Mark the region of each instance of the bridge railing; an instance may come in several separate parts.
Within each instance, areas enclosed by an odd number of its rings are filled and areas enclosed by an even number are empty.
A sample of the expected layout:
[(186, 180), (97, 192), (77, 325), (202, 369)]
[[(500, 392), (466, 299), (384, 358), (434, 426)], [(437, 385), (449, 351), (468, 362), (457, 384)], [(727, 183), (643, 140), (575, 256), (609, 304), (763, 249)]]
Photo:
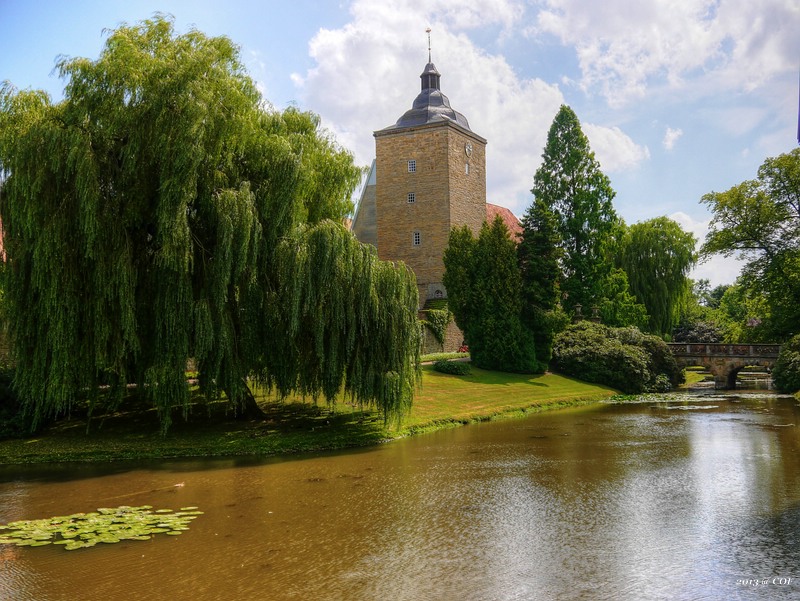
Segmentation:
[(709, 343), (667, 343), (673, 355), (678, 356), (714, 356), (737, 357), (764, 357), (777, 358), (781, 348), (781, 344), (731, 344)]

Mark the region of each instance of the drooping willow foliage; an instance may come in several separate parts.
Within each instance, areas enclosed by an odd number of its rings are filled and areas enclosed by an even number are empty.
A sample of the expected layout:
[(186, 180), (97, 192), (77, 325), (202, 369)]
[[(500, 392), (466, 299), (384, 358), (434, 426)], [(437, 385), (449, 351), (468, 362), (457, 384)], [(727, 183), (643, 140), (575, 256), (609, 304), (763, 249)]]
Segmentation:
[(677, 222), (666, 217), (660, 217), (631, 225), (626, 231), (616, 258), (617, 263), (627, 274), (630, 290), (647, 309), (648, 317), (648, 332), (658, 335), (669, 334), (678, 323), (683, 299), (692, 291), (688, 275), (696, 260), (695, 248), (696, 240), (692, 234), (683, 230)]
[[(315, 395), (320, 391), (329, 401), (343, 389), (359, 404), (375, 403), (384, 409), (387, 416), (400, 416), (407, 413), (418, 371), (419, 329), (416, 313), (408, 309), (418, 305), (418, 294), (413, 273), (407, 268), (378, 260), (374, 247), (358, 243), (353, 236), (336, 223), (326, 221), (304, 231), (304, 235), (282, 240), (276, 254), (276, 271), (280, 301), (275, 331), (279, 333), (278, 344), (270, 347), (272, 355), (266, 363), (273, 368), (260, 373), (260, 378), (283, 394), (295, 391)], [(405, 344), (396, 344), (401, 340), (411, 341), (414, 352)], [(304, 365), (303, 371), (293, 368), (296, 364)]]
[(176, 36), (171, 19), (160, 16), (133, 26), (124, 25), (111, 33), (99, 60), (63, 59), (57, 68), (67, 83), (64, 100), (54, 105), (44, 92), (17, 91), (7, 84), (0, 91), (0, 203), (6, 259), (4, 274), (5, 301), (17, 366), (16, 387), (34, 424), (68, 411), (76, 399), (89, 394), (97, 404), (99, 386), (110, 385), (109, 403), (119, 403), (127, 384), (138, 383), (156, 408), (166, 431), (176, 409), (187, 410), (186, 359), (196, 358), (202, 390), (211, 397), (223, 390), (238, 411), (253, 406), (247, 378), (254, 374), (283, 393), (298, 391), (331, 399), (342, 386), (359, 402), (376, 406), (388, 416), (399, 416), (409, 405), (415, 381), (418, 338), (414, 276), (404, 268), (380, 262), (338, 224), (350, 208), (350, 196), (361, 175), (351, 156), (320, 130), (318, 117), (292, 109), (277, 113), (266, 106), (240, 62), (237, 47), (225, 37), (210, 38), (196, 31)]

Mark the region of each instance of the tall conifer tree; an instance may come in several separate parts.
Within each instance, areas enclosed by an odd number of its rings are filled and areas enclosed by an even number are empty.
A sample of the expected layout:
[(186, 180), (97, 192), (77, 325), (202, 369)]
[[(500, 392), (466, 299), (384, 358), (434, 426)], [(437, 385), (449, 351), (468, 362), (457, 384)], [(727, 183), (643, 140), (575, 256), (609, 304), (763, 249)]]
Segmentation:
[(517, 248), (517, 254), (521, 277), (522, 311), (522, 322), (534, 335), (537, 363), (537, 371), (545, 371), (552, 355), (552, 347), (555, 331), (563, 320), (558, 317), (564, 313), (560, 311), (560, 292), (559, 281), (561, 273), (559, 262), (562, 253), (555, 215), (542, 200), (535, 199), (522, 219), (523, 234)]
[(565, 292), (564, 305), (571, 310), (577, 303), (586, 308), (599, 303), (603, 297), (604, 280), (609, 276), (610, 268), (607, 253), (619, 233), (620, 223), (612, 204), (615, 193), (589, 146), (588, 140), (582, 132), (578, 118), (568, 106), (562, 105), (549, 130), (542, 163), (536, 172), (532, 191), (537, 201), (543, 203), (555, 216), (563, 250), (561, 289)]
[(453, 229), (444, 255), (445, 271), (443, 282), (448, 291), (449, 305), (457, 324), (462, 330), (469, 345), (472, 361), (477, 367), (514, 372), (532, 372), (537, 368), (532, 333), (522, 325), (521, 278), (517, 261), (515, 244), (501, 218), (497, 217), (491, 225), (484, 223), (476, 240), (467, 226)]

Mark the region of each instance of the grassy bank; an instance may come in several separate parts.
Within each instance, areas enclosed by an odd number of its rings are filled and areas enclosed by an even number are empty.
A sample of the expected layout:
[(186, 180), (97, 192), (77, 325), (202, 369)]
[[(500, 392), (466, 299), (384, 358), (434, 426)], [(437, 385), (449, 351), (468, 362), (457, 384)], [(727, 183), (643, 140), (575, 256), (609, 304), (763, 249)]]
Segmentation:
[(308, 402), (276, 402), (268, 398), (260, 399), (267, 416), (266, 420), (244, 421), (225, 414), (225, 403), (198, 404), (186, 421), (177, 418), (166, 436), (160, 436), (155, 411), (131, 406), (109, 416), (93, 419), (87, 432), (87, 419), (79, 415), (52, 425), (34, 438), (0, 441), (0, 464), (22, 464), (79, 461), (141, 460), (166, 458), (228, 456), (266, 456), (363, 446), (416, 433), (508, 415), (600, 400), (613, 395), (613, 390), (552, 374), (533, 376), (491, 372), (473, 368), (472, 375), (460, 377), (440, 374), (426, 365), (423, 369), (423, 383), (411, 413), (400, 426), (386, 426), (380, 416), (372, 412), (364, 412), (346, 403), (338, 403), (334, 409)]

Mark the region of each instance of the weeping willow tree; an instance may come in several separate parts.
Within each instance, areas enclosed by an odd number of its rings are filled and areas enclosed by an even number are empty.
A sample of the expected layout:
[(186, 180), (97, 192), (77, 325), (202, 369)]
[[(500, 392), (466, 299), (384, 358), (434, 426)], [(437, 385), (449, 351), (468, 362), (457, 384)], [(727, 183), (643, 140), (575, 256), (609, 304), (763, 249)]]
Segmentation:
[[(414, 275), (406, 266), (379, 261), (374, 247), (358, 243), (353, 236), (336, 223), (325, 221), (304, 231), (304, 235), (282, 239), (276, 253), (276, 271), (281, 284), (279, 310), (273, 314), (277, 321), (273, 326), (275, 343), (267, 351), (272, 353), (264, 364), (270, 368), (257, 373), (259, 379), (284, 394), (294, 391), (312, 395), (321, 393), (331, 400), (342, 388), (360, 405), (376, 400), (388, 415), (400, 416), (407, 412), (417, 376), (418, 356), (413, 351), (419, 352), (419, 326), (416, 313), (418, 294)], [(397, 342), (405, 339), (415, 343), (413, 349)], [(295, 362), (304, 365), (303, 371), (293, 368)]]
[(627, 274), (630, 290), (646, 308), (648, 316), (648, 332), (658, 335), (669, 334), (678, 323), (683, 300), (691, 293), (691, 283), (687, 275), (696, 262), (695, 244), (696, 240), (693, 234), (684, 231), (677, 222), (666, 217), (659, 217), (631, 225), (626, 231), (616, 258), (617, 264)]
[[(61, 59), (56, 68), (67, 82), (64, 100), (54, 104), (44, 92), (15, 90), (7, 83), (0, 90), (0, 203), (5, 249), (4, 289), (17, 369), (15, 384), (33, 424), (69, 411), (76, 399), (89, 396), (91, 406), (119, 404), (127, 385), (136, 382), (159, 413), (165, 431), (175, 413), (190, 407), (185, 372), (188, 357), (196, 358), (202, 391), (212, 397), (222, 391), (239, 413), (257, 409), (248, 386), (253, 376), (287, 394), (294, 391), (330, 399), (343, 388), (359, 402), (397, 418), (409, 407), (417, 374), (418, 335), (414, 276), (406, 269), (381, 262), (339, 225), (361, 175), (352, 158), (320, 129), (318, 117), (292, 109), (280, 113), (269, 108), (242, 66), (237, 47), (226, 37), (208, 37), (197, 31), (176, 35), (171, 18), (161, 16), (111, 32), (99, 59)], [(104, 383), (111, 389), (101, 396), (97, 392)]]

